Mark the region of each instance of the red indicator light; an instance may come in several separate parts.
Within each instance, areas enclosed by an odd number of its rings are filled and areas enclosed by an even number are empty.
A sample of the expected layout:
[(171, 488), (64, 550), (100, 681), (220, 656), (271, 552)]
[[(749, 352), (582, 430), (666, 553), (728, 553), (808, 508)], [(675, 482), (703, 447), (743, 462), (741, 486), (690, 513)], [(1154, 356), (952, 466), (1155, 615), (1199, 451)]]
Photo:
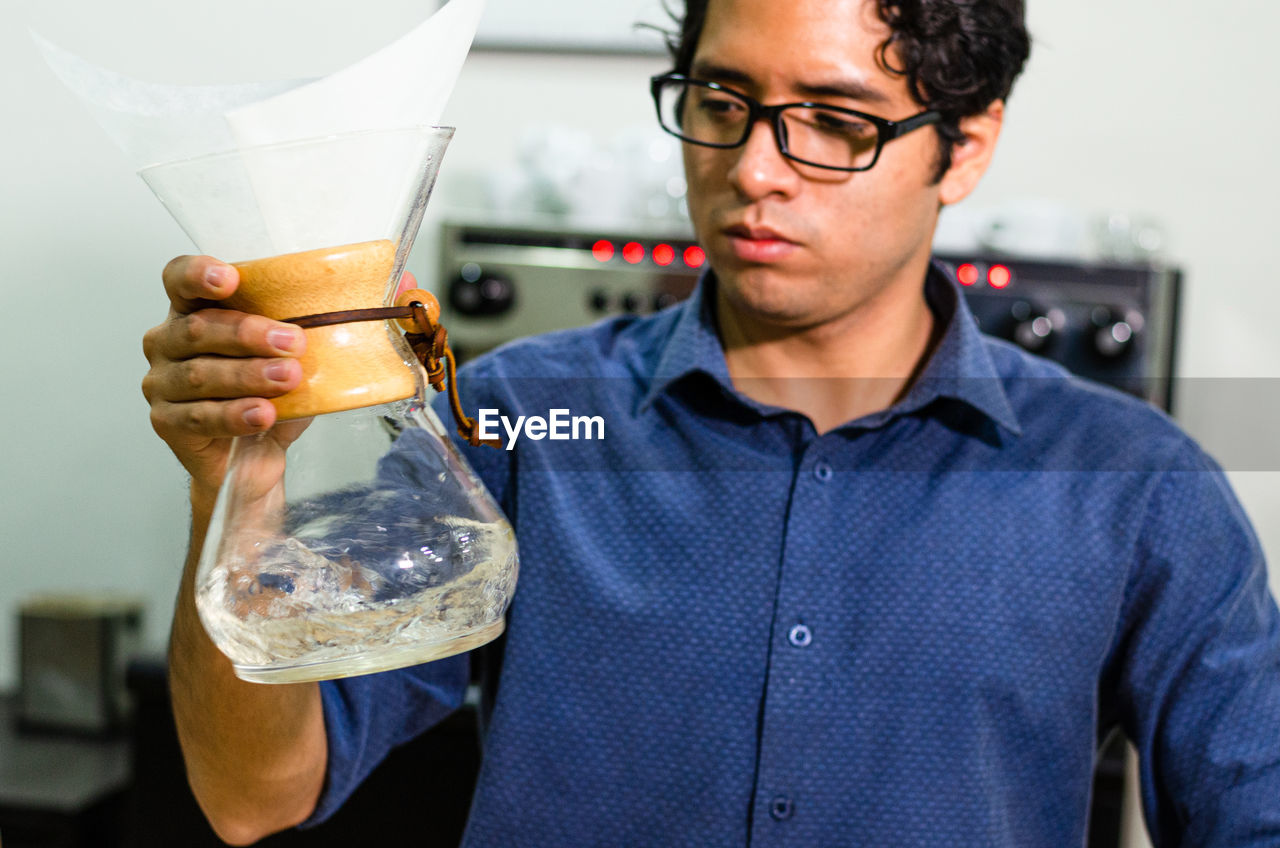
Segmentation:
[(613, 244), (606, 240), (599, 240), (592, 246), (592, 254), (595, 259), (600, 262), (607, 262), (612, 259), (615, 254), (615, 249)]
[(645, 253), (643, 246), (636, 242), (627, 243), (623, 248), (622, 255), (625, 261), (631, 264), (638, 264), (644, 259)]
[(1002, 289), (1006, 287), (1010, 284), (1012, 276), (1010, 271), (1006, 266), (1000, 265), (993, 265), (988, 272), (988, 281), (991, 286), (998, 289)]
[(669, 244), (660, 244), (653, 249), (652, 256), (654, 262), (661, 266), (668, 266), (675, 260), (675, 250)]
[(958, 267), (957, 272), (957, 277), (960, 283), (965, 286), (973, 286), (978, 280), (980, 275), (977, 268), (972, 264), (966, 263)]
[(684, 261), (687, 266), (694, 269), (701, 268), (706, 260), (706, 255), (704, 250), (698, 246), (694, 245), (686, 248), (683, 255)]

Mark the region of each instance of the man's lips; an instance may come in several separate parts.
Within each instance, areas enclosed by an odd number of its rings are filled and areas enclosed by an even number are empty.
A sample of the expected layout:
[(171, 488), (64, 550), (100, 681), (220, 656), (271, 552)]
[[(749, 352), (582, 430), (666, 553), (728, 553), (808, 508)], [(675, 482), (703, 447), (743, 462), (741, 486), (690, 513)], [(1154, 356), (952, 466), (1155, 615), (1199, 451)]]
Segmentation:
[(786, 236), (768, 227), (752, 226), (741, 224), (726, 227), (723, 231), (734, 254), (741, 261), (752, 263), (769, 263), (781, 260), (796, 250), (800, 245)]
[(769, 227), (763, 226), (753, 226), (745, 224), (736, 224), (725, 228), (724, 232), (733, 237), (761, 240), (792, 241), (783, 234)]

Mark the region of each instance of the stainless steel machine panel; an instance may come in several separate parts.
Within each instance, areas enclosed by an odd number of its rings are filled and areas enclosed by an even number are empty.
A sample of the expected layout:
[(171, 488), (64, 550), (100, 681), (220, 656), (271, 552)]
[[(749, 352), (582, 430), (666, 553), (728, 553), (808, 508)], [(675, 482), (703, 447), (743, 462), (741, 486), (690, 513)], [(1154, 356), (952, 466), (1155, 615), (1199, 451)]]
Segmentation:
[(689, 294), (706, 259), (690, 236), (608, 232), (574, 232), (445, 224), (443, 231), (440, 289), (443, 321), (449, 330), (451, 343), (460, 356), (472, 355), (518, 337), (587, 324), (611, 314), (650, 312), (676, 303)]
[[(687, 297), (705, 263), (705, 255), (688, 233), (570, 229), (452, 223), (444, 225), (440, 275), (443, 316), (455, 349), (464, 358), (521, 336), (586, 324), (612, 314), (652, 312)], [(939, 255), (939, 259), (951, 267), (978, 322), (985, 331), (1057, 361), (1075, 373), (1137, 394), (1166, 409), (1170, 408), (1180, 273), (1173, 268), (1043, 261), (993, 256)]]

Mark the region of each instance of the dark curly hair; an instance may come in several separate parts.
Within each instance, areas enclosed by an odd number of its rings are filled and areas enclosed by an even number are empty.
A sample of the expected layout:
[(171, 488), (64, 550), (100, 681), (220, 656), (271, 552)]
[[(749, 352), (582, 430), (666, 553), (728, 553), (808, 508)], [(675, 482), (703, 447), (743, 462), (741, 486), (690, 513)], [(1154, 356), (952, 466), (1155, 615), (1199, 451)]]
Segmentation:
[[(889, 72), (905, 77), (910, 90), (922, 107), (940, 112), (942, 119), (936, 126), (942, 141), (936, 179), (940, 179), (950, 166), (952, 146), (964, 138), (959, 128), (960, 119), (983, 112), (994, 100), (1007, 98), (1030, 53), (1030, 38), (1024, 23), (1024, 0), (876, 0), (879, 15), (892, 31), (888, 39), (880, 45), (876, 61)], [(709, 0), (687, 0), (684, 16), (675, 15), (679, 29), (667, 35), (667, 45), (678, 73), (688, 73), (705, 21)]]

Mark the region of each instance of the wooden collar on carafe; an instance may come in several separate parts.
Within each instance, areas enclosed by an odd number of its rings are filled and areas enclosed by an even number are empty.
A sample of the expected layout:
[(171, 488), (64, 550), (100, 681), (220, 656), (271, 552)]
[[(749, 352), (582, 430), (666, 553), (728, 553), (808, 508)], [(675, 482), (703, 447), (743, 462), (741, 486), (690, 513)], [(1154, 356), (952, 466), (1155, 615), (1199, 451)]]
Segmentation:
[(440, 307), (436, 297), (426, 290), (414, 289), (400, 293), (395, 306), (328, 312), (288, 319), (284, 322), (306, 329), (339, 324), (394, 319), (404, 331), (406, 340), (425, 369), (428, 381), (436, 391), (447, 391), (450, 405), (460, 435), (474, 446), (502, 447), (502, 439), (480, 439), (478, 422), (466, 415), (462, 408), (456, 385), (456, 358), (448, 345), (446, 329), (439, 323)]

